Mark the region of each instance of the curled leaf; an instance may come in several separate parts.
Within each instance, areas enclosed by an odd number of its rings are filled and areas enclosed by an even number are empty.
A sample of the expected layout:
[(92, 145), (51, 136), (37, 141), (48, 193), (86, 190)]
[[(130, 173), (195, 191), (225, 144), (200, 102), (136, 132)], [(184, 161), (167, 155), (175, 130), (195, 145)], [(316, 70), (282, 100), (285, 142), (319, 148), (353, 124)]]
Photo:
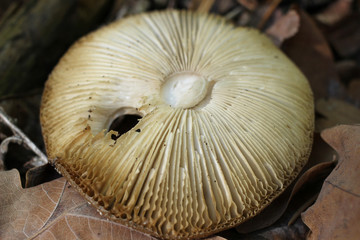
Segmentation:
[(280, 46), (283, 42), (285, 40), (289, 38), (294, 36), (297, 32), (299, 28), (300, 23), (300, 19), (299, 16), (295, 10), (291, 10), (284, 14), (283, 14), (279, 11), (276, 12), (276, 19), (274, 23), (266, 30), (266, 34), (272, 39), (275, 45)]
[(306, 225), (310, 228), (311, 232), (309, 239), (357, 239), (360, 234), (360, 164), (359, 160), (360, 148), (360, 125), (342, 125), (322, 131), (322, 136), (338, 153), (340, 157), (338, 165), (326, 179), (316, 203), (303, 214), (302, 218)]

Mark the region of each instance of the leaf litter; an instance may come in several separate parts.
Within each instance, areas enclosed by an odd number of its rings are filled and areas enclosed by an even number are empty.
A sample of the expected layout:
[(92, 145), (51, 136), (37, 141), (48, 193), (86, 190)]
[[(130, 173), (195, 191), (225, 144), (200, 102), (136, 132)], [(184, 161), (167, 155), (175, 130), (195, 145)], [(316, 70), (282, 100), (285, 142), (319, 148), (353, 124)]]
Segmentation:
[(90, 206), (82, 196), (74, 190), (64, 178), (60, 178), (31, 188), (23, 189), (20, 182), (19, 173), (14, 169), (0, 173), (0, 196), (1, 208), (0, 229), (0, 239), (131, 239), (150, 240), (154, 238), (138, 232), (117, 223), (109, 221), (105, 218), (99, 215), (94, 208)]
[[(358, 17), (360, 9), (356, 9), (350, 0), (338, 0), (331, 4), (326, 1), (300, 1), (306, 9), (278, 1), (236, 0), (202, 2), (198, 1), (151, 1), (143, 0), (130, 5), (116, 0), (113, 9), (109, 14), (109, 19), (160, 7), (182, 8), (191, 6), (205, 12), (219, 12), (237, 24), (261, 28), (298, 66), (308, 78), (313, 89), (316, 100), (316, 129), (313, 150), (308, 164), (295, 182), (272, 204), (259, 215), (236, 228), (239, 232), (231, 229), (209, 239), (213, 240), (248, 239), (304, 239), (309, 231), (302, 221), (310, 228), (309, 239), (327, 239), (335, 236), (335, 229), (344, 240), (359, 235), (359, 183), (358, 165), (354, 159), (360, 155), (358, 147), (354, 144), (360, 137), (359, 126), (341, 126), (328, 129), (339, 124), (348, 124), (359, 123), (360, 89), (359, 75), (353, 70), (360, 67), (360, 44), (358, 40)], [(49, 164), (40, 167), (32, 168), (26, 173), (26, 189), (21, 188), (19, 173), (14, 170), (0, 172), (0, 239), (55, 239), (59, 238), (102, 239), (144, 239), (155, 239), (149, 236), (132, 230), (117, 223), (111, 222), (99, 215), (65, 180), (49, 170)], [(339, 69), (339, 61), (350, 61), (352, 65), (348, 68)], [(0, 98), (0, 105), (6, 106), (6, 111), (17, 112), (5, 101)], [(4, 161), (10, 161), (8, 152), (3, 157)], [(340, 162), (326, 179), (338, 161)], [(307, 207), (317, 199), (313, 207)], [(328, 146), (327, 141), (338, 153)], [(303, 211), (302, 220), (298, 217)], [(9, 164), (4, 164), (6, 171)], [(27, 119), (25, 115), (20, 119)], [(0, 133), (4, 134), (2, 127)]]
[(360, 235), (360, 163), (359, 159), (360, 153), (360, 125), (341, 125), (323, 131), (321, 135), (339, 154), (339, 162), (334, 170), (325, 180), (319, 196), (315, 204), (302, 214), (302, 218), (311, 231), (308, 239), (357, 239)]

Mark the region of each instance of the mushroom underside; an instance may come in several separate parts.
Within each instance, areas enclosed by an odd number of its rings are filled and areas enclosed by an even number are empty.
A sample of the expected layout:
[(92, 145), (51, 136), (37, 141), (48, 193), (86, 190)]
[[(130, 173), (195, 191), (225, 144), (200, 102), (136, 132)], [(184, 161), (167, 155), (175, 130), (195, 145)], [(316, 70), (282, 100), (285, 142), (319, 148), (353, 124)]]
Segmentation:
[[(48, 155), (60, 172), (94, 205), (111, 219), (161, 238), (175, 239), (203, 237), (241, 223), (257, 214), (287, 187), (305, 164), (310, 153), (314, 123), (312, 94), (308, 82), (294, 64), (264, 36), (257, 31), (245, 28), (236, 28), (218, 16), (182, 11), (164, 11), (137, 15), (123, 19), (100, 29), (81, 39), (70, 48), (50, 75), (44, 91), (41, 109), (41, 122)], [(117, 131), (109, 130), (115, 119), (121, 120), (128, 116), (135, 116), (130, 127)]]

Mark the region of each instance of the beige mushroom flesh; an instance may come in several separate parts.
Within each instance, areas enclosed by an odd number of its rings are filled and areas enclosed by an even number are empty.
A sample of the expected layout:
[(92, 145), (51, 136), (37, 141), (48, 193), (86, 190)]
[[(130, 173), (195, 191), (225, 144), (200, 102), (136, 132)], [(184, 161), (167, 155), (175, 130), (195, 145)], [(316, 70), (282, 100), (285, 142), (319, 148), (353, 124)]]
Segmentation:
[[(183, 11), (162, 11), (131, 16), (108, 25), (82, 38), (69, 49), (52, 72), (44, 90), (41, 109), (41, 122), (48, 156), (55, 166), (86, 199), (109, 218), (159, 238), (176, 239), (204, 237), (239, 224), (259, 213), (291, 183), (307, 161), (311, 149), (314, 124), (313, 97), (307, 80), (292, 62), (262, 34), (255, 30), (234, 26), (219, 16)], [(116, 132), (107, 130), (114, 120), (129, 115), (142, 117), (133, 128), (120, 136)]]

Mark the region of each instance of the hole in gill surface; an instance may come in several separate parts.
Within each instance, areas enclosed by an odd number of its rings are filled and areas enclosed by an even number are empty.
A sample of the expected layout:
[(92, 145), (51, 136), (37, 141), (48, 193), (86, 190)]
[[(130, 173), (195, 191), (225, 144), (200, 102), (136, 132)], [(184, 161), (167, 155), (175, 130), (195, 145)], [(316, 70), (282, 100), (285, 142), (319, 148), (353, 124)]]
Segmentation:
[(138, 122), (142, 117), (140, 115), (134, 114), (124, 114), (114, 119), (111, 124), (108, 131), (113, 130), (118, 132), (118, 133), (117, 137), (114, 133), (111, 137), (114, 141), (115, 140), (123, 134), (127, 132), (133, 128)]
[(126, 213), (122, 213), (120, 216), (121, 219), (126, 220), (127, 218), (127, 214)]

